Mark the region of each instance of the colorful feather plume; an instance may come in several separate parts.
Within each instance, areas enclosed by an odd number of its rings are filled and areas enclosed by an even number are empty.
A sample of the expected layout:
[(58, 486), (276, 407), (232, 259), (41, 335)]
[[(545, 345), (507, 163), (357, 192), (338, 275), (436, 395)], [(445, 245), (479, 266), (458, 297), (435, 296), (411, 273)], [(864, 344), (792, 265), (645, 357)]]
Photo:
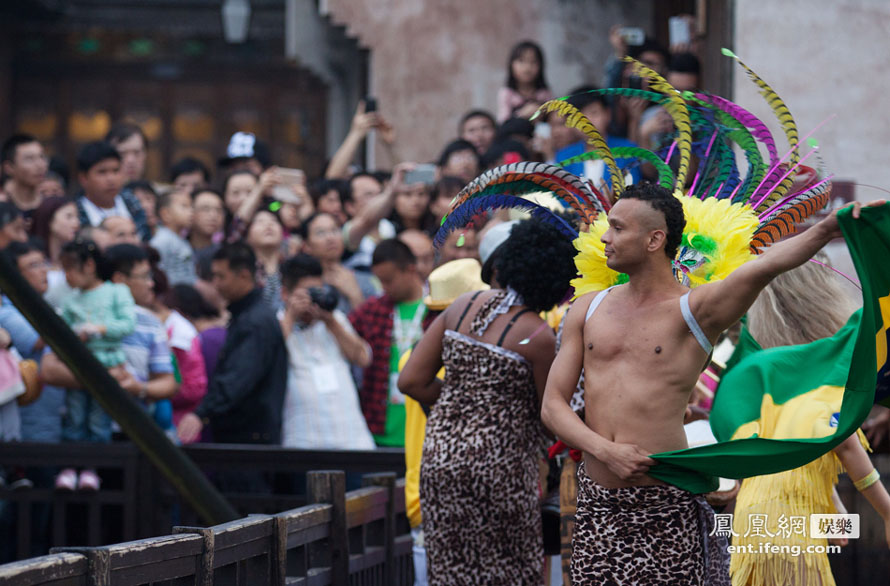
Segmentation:
[[(617, 147), (610, 150), (615, 158), (620, 159), (624, 158), (635, 159), (650, 163), (655, 167), (658, 174), (658, 183), (663, 187), (668, 189), (672, 188), (675, 179), (673, 171), (668, 164), (663, 161), (658, 155), (648, 150), (641, 147)], [(565, 166), (593, 159), (601, 159), (600, 153), (596, 151), (590, 151), (558, 162), (558, 165)]]
[(638, 61), (629, 57), (625, 57), (625, 61), (632, 63), (634, 68), (641, 76), (646, 78), (651, 88), (663, 94), (669, 98), (663, 105), (672, 118), (677, 129), (677, 147), (680, 157), (675, 183), (674, 195), (682, 195), (689, 166), (691, 139), (691, 129), (689, 113), (684, 99), (665, 79), (656, 72)]
[(778, 154), (774, 139), (767, 126), (758, 118), (747, 110), (722, 97), (710, 94), (698, 93), (694, 96), (702, 102), (710, 104), (726, 113), (743, 125), (748, 128), (754, 138), (763, 144), (766, 148), (770, 158), (770, 164), (773, 165), (778, 162)]
[(780, 203), (774, 212), (769, 212), (766, 218), (762, 218), (760, 226), (753, 236), (751, 242), (751, 250), (756, 253), (760, 253), (765, 248), (783, 238), (796, 232), (796, 225), (801, 224), (808, 218), (827, 206), (830, 200), (831, 190), (831, 183), (827, 180), (823, 180), (814, 186), (794, 196), (786, 203)]
[[(735, 59), (746, 72), (750, 78), (758, 87), (780, 123), (788, 141), (789, 145), (792, 149), (796, 147), (799, 139), (797, 127), (793, 117), (784, 102), (771, 86), (770, 86), (735, 54), (730, 50), (725, 48), (721, 50), (724, 55)], [(796, 163), (799, 159), (799, 155), (796, 151), (792, 153), (790, 160), (792, 164)]]
[(529, 212), (532, 217), (552, 225), (558, 229), (568, 238), (575, 239), (578, 233), (570, 224), (547, 208), (536, 203), (513, 195), (488, 195), (471, 199), (460, 206), (445, 218), (434, 238), (434, 246), (438, 248), (442, 246), (450, 233), (469, 224), (474, 217), (483, 212), (495, 209), (520, 209)]
[(545, 102), (534, 115), (532, 119), (542, 113), (556, 112), (561, 116), (565, 117), (565, 125), (570, 128), (576, 128), (587, 136), (587, 142), (597, 151), (601, 153), (601, 158), (609, 169), (612, 192), (617, 198), (624, 189), (624, 181), (611, 152), (599, 131), (581, 111), (563, 98)]
[(681, 281), (692, 287), (712, 281), (725, 279), (730, 273), (755, 257), (750, 250), (751, 239), (758, 226), (758, 219), (749, 207), (742, 203), (732, 203), (726, 199), (709, 198), (702, 200), (693, 197), (681, 196), (686, 222), (681, 245), (675, 264), (675, 271)]
[[(615, 159), (633, 159), (653, 165), (657, 171), (659, 185), (672, 191), (683, 203), (686, 226), (674, 265), (677, 280), (691, 287), (725, 277), (763, 249), (794, 230), (795, 226), (828, 204), (831, 190), (830, 178), (802, 165), (811, 155), (819, 156), (815, 149), (801, 157), (796, 125), (786, 106), (773, 89), (728, 50), (723, 52), (737, 60), (756, 84), (781, 123), (791, 148), (782, 158), (765, 123), (750, 112), (722, 97), (701, 93), (679, 93), (658, 74), (641, 63), (629, 59), (638, 74), (646, 78), (650, 89), (609, 88), (590, 91), (598, 95), (643, 98), (668, 110), (676, 129), (670, 144), (653, 152), (639, 147), (621, 147), (610, 150), (602, 135), (579, 110), (563, 98), (544, 103), (532, 119), (545, 112), (557, 112), (566, 119), (566, 126), (582, 130), (593, 150), (562, 161), (557, 165), (527, 162), (505, 165), (483, 173), (458, 193), (434, 240), (441, 247), (449, 233), (464, 226), (484, 211), (495, 209), (520, 209), (554, 226), (574, 243), (577, 253), (575, 262), (581, 276), (572, 281), (576, 296), (624, 282), (628, 277), (608, 268), (601, 237), (609, 228), (606, 212), (611, 206), (609, 195), (619, 196), (625, 187)], [(603, 160), (609, 171), (611, 192), (597, 190), (589, 181), (565, 170), (562, 166), (594, 159)], [(580, 232), (553, 211), (522, 196), (545, 192), (576, 213), (589, 228)], [(734, 144), (746, 157), (748, 170), (743, 180), (740, 174)], [(692, 154), (699, 160), (687, 194), (685, 189)], [(669, 163), (676, 153), (676, 172)]]
[(559, 167), (543, 163), (522, 162), (501, 166), (488, 171), (469, 184), (457, 195), (452, 203), (453, 210), (472, 198), (499, 193), (515, 195), (524, 195), (541, 192), (549, 192), (565, 206), (573, 209), (585, 223), (592, 222), (597, 213), (604, 210), (599, 193), (588, 183)]

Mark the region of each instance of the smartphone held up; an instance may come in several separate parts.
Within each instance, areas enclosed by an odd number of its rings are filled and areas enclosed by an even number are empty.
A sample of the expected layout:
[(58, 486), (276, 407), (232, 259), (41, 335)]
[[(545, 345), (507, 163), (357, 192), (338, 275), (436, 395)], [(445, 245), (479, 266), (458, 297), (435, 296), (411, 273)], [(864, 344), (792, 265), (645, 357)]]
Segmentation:
[(303, 201), (299, 194), (305, 190), (306, 178), (304, 171), (297, 169), (279, 167), (276, 171), (281, 181), (272, 190), (275, 199), (283, 203), (289, 203), (299, 205), (303, 203)]

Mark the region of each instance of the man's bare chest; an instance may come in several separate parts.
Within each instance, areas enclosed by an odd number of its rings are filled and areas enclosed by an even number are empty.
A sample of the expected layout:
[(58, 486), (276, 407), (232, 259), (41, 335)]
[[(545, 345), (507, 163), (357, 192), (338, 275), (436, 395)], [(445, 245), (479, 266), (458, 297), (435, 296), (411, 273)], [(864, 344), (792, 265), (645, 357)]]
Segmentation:
[(636, 361), (639, 367), (654, 366), (668, 363), (687, 351), (689, 333), (681, 314), (679, 304), (659, 304), (653, 307), (643, 308), (624, 307), (619, 304), (603, 304), (584, 326), (585, 362)]

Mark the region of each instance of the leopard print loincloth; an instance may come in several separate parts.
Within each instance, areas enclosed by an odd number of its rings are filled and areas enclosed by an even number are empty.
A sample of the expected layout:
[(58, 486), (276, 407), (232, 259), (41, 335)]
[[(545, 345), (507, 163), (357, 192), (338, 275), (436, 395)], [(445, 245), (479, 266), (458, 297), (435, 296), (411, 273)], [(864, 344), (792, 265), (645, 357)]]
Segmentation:
[(596, 585), (601, 586), (646, 585), (729, 586), (727, 541), (710, 535), (714, 513), (702, 497), (672, 486), (663, 485), (610, 489), (598, 485), (587, 475), (583, 461), (578, 469), (578, 498), (573, 539), (572, 586)]

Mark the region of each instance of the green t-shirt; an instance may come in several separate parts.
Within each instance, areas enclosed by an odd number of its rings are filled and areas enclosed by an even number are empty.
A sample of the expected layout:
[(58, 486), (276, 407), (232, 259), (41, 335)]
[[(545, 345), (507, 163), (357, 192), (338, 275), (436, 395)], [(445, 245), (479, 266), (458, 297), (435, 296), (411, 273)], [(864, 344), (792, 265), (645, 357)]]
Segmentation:
[[(395, 320), (390, 353), (390, 377), (391, 385), (395, 384), (399, 371), (398, 367), (400, 356), (418, 342), (423, 333), (422, 326), (422, 321), (426, 313), (426, 309), (421, 300), (396, 304), (395, 309), (399, 319)], [(404, 398), (393, 400), (393, 389), (390, 387), (387, 405), (385, 422), (383, 434), (375, 434), (374, 439), (377, 445), (388, 447), (405, 447), (405, 424), (406, 420)], [(404, 326), (403, 333), (409, 335), (400, 340), (397, 326), (400, 322)]]

